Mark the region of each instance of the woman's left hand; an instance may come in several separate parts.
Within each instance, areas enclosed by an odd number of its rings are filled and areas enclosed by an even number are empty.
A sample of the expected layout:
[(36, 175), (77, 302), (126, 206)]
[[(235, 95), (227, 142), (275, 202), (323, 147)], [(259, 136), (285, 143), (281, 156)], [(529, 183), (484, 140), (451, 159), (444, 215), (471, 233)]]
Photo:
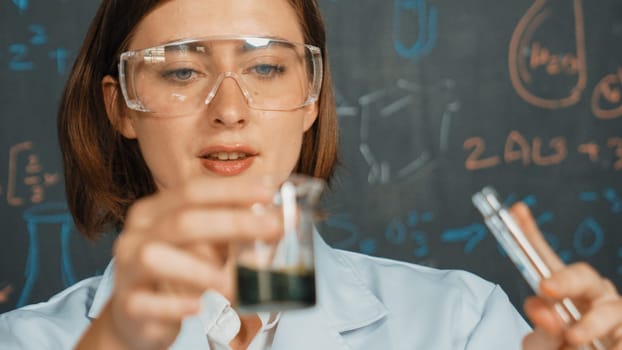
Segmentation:
[[(523, 339), (523, 350), (546, 350), (575, 349), (582, 345), (590, 345), (592, 341), (598, 339), (605, 344), (609, 350), (622, 349), (622, 298), (611, 281), (603, 277), (589, 264), (581, 262), (565, 266), (546, 242), (538, 228), (527, 206), (522, 203), (518, 203), (513, 206), (510, 211), (519, 224), (534, 247), (552, 270), (552, 277), (540, 282), (540, 296), (529, 297), (524, 304), (524, 309), (535, 329)], [(583, 314), (581, 320), (567, 327), (553, 307), (553, 302), (559, 302), (565, 298), (570, 298)]]

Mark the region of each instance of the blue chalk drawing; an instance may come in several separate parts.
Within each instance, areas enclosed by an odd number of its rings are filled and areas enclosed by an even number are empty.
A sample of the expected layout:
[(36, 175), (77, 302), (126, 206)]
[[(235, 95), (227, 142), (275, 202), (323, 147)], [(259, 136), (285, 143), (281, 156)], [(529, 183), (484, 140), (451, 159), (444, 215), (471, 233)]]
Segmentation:
[(360, 234), (359, 235), (359, 230), (356, 225), (354, 225), (348, 215), (344, 214), (329, 217), (324, 223), (330, 228), (345, 232), (345, 237), (335, 242), (333, 242), (333, 246), (340, 249), (347, 249), (352, 247), (358, 242)]
[(25, 12), (28, 8), (29, 4), (29, 0), (12, 0), (12, 2), (20, 11), (21, 12)]
[(585, 192), (581, 192), (579, 195), (579, 199), (582, 201), (589, 202), (593, 202), (598, 200), (599, 199), (599, 195), (598, 192), (591, 191), (587, 191)]
[[(428, 12), (426, 0), (394, 0), (393, 42), (395, 50), (401, 57), (416, 60), (430, 52), (436, 44), (437, 38), (437, 30), (438, 12), (436, 6), (431, 6)], [(414, 21), (418, 24), (418, 37), (412, 45), (408, 46), (401, 41), (400, 36), (403, 23), (408, 19)]]
[(464, 248), (464, 253), (467, 254), (471, 253), (476, 246), (485, 238), (488, 231), (486, 227), (482, 224), (478, 223), (474, 223), (470, 225), (465, 227), (445, 230), (442, 232), (441, 237), (442, 241), (450, 243), (453, 242), (461, 242), (466, 241)]
[(583, 220), (575, 232), (573, 243), (575, 249), (580, 256), (585, 257), (589, 257), (595, 254), (603, 247), (604, 239), (604, 232), (601, 226), (596, 220), (590, 217)]
[(385, 231), (385, 237), (387, 240), (389, 242), (396, 245), (400, 245), (404, 242), (406, 238), (407, 232), (406, 226), (398, 219), (394, 217), (389, 223)]
[(56, 65), (58, 74), (63, 75), (65, 74), (67, 70), (68, 60), (69, 58), (68, 51), (62, 48), (58, 48), (54, 50), (49, 52), (49, 57), (54, 60), (56, 61)]
[(30, 24), (29, 29), (34, 35), (31, 37), (30, 42), (33, 45), (41, 45), (46, 44), (48, 40), (47, 35), (43, 26), (39, 25), (31, 25)]
[[(611, 204), (610, 209), (611, 213), (616, 214), (622, 213), (622, 199), (614, 188), (609, 187), (602, 190), (602, 199), (606, 200)], [(586, 191), (579, 194), (579, 200), (586, 202), (595, 202), (601, 199), (601, 193), (594, 191)]]
[(424, 232), (418, 231), (411, 233), (411, 239), (416, 243), (416, 247), (414, 251), (415, 258), (416, 257), (421, 258), (427, 256), (429, 252), (429, 248), (427, 240), (427, 236)]
[(26, 305), (28, 301), (34, 285), (38, 277), (39, 267), (39, 245), (38, 241), (39, 235), (38, 228), (40, 224), (61, 224), (60, 234), (61, 244), (61, 276), (63, 285), (67, 287), (75, 283), (76, 279), (73, 270), (70, 253), (70, 238), (73, 225), (72, 216), (68, 213), (66, 203), (62, 202), (51, 202), (41, 204), (28, 209), (23, 213), (23, 217), (26, 222), (30, 240), (26, 262), (25, 276), (26, 280), (23, 288), (18, 300), (16, 307), (20, 307)]
[(359, 251), (364, 254), (372, 255), (376, 253), (377, 253), (377, 243), (375, 239), (371, 238), (367, 238), (367, 239), (362, 240), (359, 245)]
[(622, 199), (617, 193), (615, 189), (611, 188), (607, 188), (603, 191), (603, 195), (607, 201), (609, 201), (611, 205), (610, 209), (612, 213), (617, 214), (622, 213)]
[(14, 71), (26, 71), (34, 69), (34, 62), (27, 60), (28, 48), (25, 44), (11, 44), (8, 48), (9, 52), (12, 54), (12, 58), (9, 64), (9, 68)]
[(429, 249), (427, 235), (425, 232), (419, 230), (415, 230), (420, 223), (430, 222), (434, 219), (434, 215), (429, 212), (420, 213), (416, 211), (409, 211), (405, 222), (399, 218), (393, 218), (389, 223), (385, 231), (385, 239), (390, 243), (396, 245), (402, 245), (409, 239), (415, 243), (415, 248), (413, 252), (414, 256), (418, 258), (424, 257), (429, 254)]

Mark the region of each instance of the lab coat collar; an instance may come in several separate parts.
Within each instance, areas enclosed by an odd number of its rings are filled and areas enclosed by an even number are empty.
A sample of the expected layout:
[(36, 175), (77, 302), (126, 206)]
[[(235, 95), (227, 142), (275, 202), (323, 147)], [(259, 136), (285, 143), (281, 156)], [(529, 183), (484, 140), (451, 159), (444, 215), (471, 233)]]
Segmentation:
[(100, 314), (102, 310), (112, 293), (114, 276), (114, 260), (113, 258), (106, 268), (97, 288), (91, 305), (87, 314), (88, 318), (95, 319)]
[[(316, 267), (317, 298), (318, 302), (316, 306), (305, 310), (285, 312), (281, 316), (274, 339), (273, 348), (291, 348), (292, 344), (296, 344), (296, 349), (348, 349), (340, 334), (366, 327), (384, 318), (388, 313), (387, 309), (359, 276), (357, 269), (343, 254), (329, 247), (316, 231), (314, 235)], [(112, 293), (114, 264), (114, 259), (106, 269), (101, 280), (88, 313), (88, 317), (96, 318), (103, 308)], [(200, 329), (199, 325), (189, 325), (193, 321), (184, 322), (184, 328), (195, 328)], [(197, 341), (205, 342), (205, 336), (199, 331)], [(195, 337), (182, 331), (186, 335), (182, 338)]]
[(317, 349), (349, 349), (341, 333), (366, 327), (382, 319), (387, 315), (388, 311), (384, 305), (372, 292), (359, 276), (355, 267), (340, 253), (329, 247), (316, 232), (315, 239), (317, 296), (318, 302), (316, 306), (306, 310), (287, 312), (283, 313), (277, 329), (273, 345), (274, 349), (288, 349), (295, 345), (296, 350)]
[(377, 298), (364, 281), (360, 278), (359, 273), (351, 261), (346, 258), (344, 254), (331, 248), (316, 231), (314, 239), (316, 259), (318, 303), (318, 307), (325, 315), (327, 324), (334, 328), (339, 332), (345, 332), (367, 326), (383, 318), (389, 312), (383, 303)]

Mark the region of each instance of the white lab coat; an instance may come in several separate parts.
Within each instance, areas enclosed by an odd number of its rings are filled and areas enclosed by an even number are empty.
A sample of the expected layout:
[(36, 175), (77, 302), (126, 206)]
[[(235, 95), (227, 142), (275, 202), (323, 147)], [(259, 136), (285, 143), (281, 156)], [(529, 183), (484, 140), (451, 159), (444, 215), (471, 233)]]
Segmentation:
[[(505, 350), (520, 349), (521, 339), (530, 329), (499, 287), (467, 272), (454, 270), (441, 270), (329, 248), (317, 233), (315, 239), (317, 288), (318, 306), (306, 310), (283, 313), (277, 326), (272, 350), (348, 350), (367, 349), (390, 350), (394, 349), (447, 350), (451, 349), (486, 350)], [(111, 294), (114, 268), (112, 262), (102, 276), (86, 279), (65, 290), (46, 302), (32, 305), (0, 315), (0, 349), (71, 349), (92, 320), (98, 315)], [(210, 349), (199, 316), (185, 319), (182, 330), (171, 349)]]

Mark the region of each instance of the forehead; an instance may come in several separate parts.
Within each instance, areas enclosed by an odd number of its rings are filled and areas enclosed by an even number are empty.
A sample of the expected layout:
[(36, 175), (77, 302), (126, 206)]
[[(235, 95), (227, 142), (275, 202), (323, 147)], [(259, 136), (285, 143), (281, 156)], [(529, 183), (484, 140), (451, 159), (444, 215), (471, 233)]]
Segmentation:
[(296, 42), (304, 41), (300, 23), (294, 10), (287, 0), (174, 0), (164, 2), (148, 14), (136, 27), (129, 45), (130, 50), (149, 47), (186, 38), (199, 38), (209, 36), (220, 36), (241, 35), (274, 37)]

